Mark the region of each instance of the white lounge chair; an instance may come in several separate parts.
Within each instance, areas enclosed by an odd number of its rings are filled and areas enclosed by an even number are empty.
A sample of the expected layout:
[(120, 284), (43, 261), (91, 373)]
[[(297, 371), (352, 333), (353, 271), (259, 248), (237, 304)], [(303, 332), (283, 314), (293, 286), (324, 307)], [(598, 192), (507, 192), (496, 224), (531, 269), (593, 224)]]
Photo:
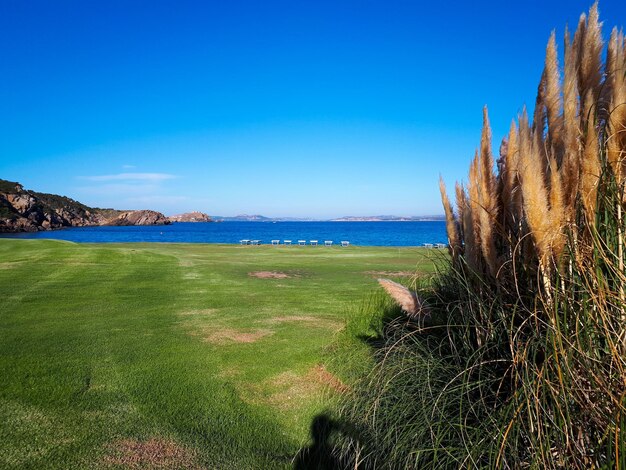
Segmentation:
[(342, 247), (346, 247), (349, 246), (350, 242), (348, 241), (341, 241), (341, 245)]
[(424, 243), (424, 246), (427, 248), (431, 249), (433, 248), (433, 244), (431, 243)]
[(271, 240), (271, 244), (274, 245), (278, 245), (280, 244), (280, 240)]
[(325, 246), (332, 246), (333, 242), (334, 241), (329, 241), (327, 240), (324, 242)]
[(284, 245), (291, 245), (292, 241), (290, 240), (284, 240)]
[(261, 240), (252, 240), (252, 245), (259, 245), (261, 244)]
[(436, 246), (438, 249), (443, 249), (447, 247), (447, 245), (443, 243), (437, 243)]
[(307, 245), (306, 244), (306, 240), (298, 240), (298, 244), (301, 246)]
[(316, 245), (314, 246), (318, 245), (318, 240), (310, 240), (310, 245)]
[(243, 245), (248, 245), (250, 244), (250, 240), (246, 239), (242, 239), (244, 240), (240, 240), (240, 244)]

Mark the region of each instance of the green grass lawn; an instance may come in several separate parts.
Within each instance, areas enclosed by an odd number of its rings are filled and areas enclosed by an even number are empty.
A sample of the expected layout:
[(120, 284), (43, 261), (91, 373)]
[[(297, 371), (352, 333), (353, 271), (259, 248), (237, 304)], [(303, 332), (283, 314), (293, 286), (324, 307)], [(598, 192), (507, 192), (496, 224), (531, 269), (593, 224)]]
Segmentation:
[[(375, 272), (429, 272), (433, 267), (424, 250), (416, 248), (316, 247), (288, 247), (176, 244), (75, 244), (57, 241), (0, 239), (0, 468), (112, 468), (139, 465), (155, 458), (165, 467), (252, 468), (287, 468), (299, 447), (307, 441), (309, 423), (342, 385), (329, 351), (351, 310), (376, 289)], [(263, 271), (284, 274), (285, 278), (258, 278), (249, 274)]]

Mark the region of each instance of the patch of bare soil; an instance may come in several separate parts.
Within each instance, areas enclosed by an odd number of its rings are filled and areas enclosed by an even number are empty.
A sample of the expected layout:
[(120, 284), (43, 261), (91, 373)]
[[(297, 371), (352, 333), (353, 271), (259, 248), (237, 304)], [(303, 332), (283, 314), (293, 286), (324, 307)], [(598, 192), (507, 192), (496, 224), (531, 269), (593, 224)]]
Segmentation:
[(291, 371), (284, 372), (270, 379), (267, 384), (276, 391), (262, 401), (280, 409), (287, 409), (299, 406), (312, 398), (313, 396), (321, 394), (325, 390), (330, 390), (340, 393), (344, 393), (348, 391), (349, 387), (343, 383), (340, 379), (330, 372), (322, 365), (317, 365), (308, 370), (306, 374), (299, 375)]
[(406, 271), (367, 271), (364, 273), (376, 277), (382, 276), (391, 277), (411, 277), (416, 276), (416, 272)]
[(269, 381), (269, 385), (277, 390), (261, 400), (276, 408), (284, 410), (299, 406), (303, 402), (313, 395), (321, 391), (321, 387), (318, 383), (306, 380), (304, 376), (300, 376), (290, 371), (279, 374)]
[(330, 388), (338, 392), (343, 393), (347, 392), (349, 389), (347, 385), (342, 382), (339, 378), (327, 370), (324, 365), (318, 365), (309, 370), (306, 377)]
[(258, 278), (263, 279), (283, 279), (293, 277), (283, 272), (269, 271), (258, 271), (256, 272), (252, 272), (248, 273), (249, 276)]
[(224, 329), (220, 329), (209, 333), (208, 335), (204, 336), (204, 340), (213, 344), (244, 343), (253, 343), (266, 336), (273, 334), (273, 330), (259, 329), (251, 332), (234, 329), (226, 328)]
[(140, 441), (132, 439), (128, 439), (115, 442), (110, 447), (110, 454), (105, 457), (105, 463), (111, 466), (120, 466), (131, 469), (201, 469), (195, 460), (195, 453), (191, 450), (182, 446), (171, 440), (157, 438), (153, 438), (146, 441)]

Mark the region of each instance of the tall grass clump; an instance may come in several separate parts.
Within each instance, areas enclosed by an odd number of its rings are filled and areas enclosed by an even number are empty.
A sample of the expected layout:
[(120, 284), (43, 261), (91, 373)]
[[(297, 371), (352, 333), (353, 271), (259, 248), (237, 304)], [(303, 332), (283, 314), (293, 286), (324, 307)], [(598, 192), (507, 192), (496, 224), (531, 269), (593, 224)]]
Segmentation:
[(385, 329), (385, 346), (378, 352), (376, 368), (347, 397), (338, 415), (361, 431), (356, 435), (340, 437), (336, 449), (346, 466), (364, 468), (626, 468), (626, 269), (624, 264), (626, 228), (626, 58), (624, 34), (614, 28), (605, 49), (596, 4), (581, 17), (573, 37), (566, 30), (560, 64), (555, 33), (550, 36), (533, 115), (523, 111), (500, 146), (499, 159), (493, 157), (489, 119), (485, 108), (480, 146), (471, 162), (467, 184), (456, 186), (456, 206), (452, 205), (441, 182), (449, 242), (450, 261), (427, 296), (433, 314), (429, 325), (397, 321)]

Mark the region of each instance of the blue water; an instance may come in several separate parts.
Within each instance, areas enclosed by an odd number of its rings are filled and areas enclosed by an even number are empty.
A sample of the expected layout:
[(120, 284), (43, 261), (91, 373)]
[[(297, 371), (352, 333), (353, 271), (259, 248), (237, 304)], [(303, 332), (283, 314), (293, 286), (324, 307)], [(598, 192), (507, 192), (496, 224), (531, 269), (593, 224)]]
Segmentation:
[(369, 246), (420, 246), (426, 243), (447, 243), (445, 222), (439, 221), (423, 222), (239, 222), (203, 223), (177, 223), (165, 226), (85, 227), (30, 233), (0, 235), (5, 238), (54, 239), (76, 242), (103, 243), (114, 242), (173, 242), (196, 243), (238, 243), (242, 239), (260, 240), (265, 244), (269, 244), (274, 239), (284, 240), (289, 238), (295, 244), (300, 240), (319, 240), (321, 245), (326, 240), (331, 240), (336, 244), (345, 239), (354, 245)]

